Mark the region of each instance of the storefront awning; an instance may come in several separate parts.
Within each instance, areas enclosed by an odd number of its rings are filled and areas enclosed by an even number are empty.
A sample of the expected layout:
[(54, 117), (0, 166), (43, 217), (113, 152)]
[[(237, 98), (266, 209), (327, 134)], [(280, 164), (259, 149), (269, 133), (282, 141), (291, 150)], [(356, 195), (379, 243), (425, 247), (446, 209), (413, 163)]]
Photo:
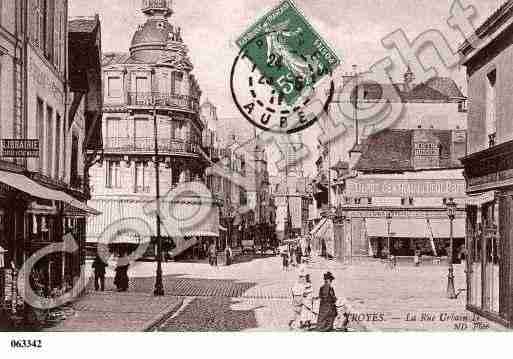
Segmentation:
[[(428, 238), (429, 236), (426, 219), (392, 219), (390, 227), (390, 236), (396, 238)], [(367, 218), (365, 222), (368, 237), (381, 237), (385, 238), (389, 236), (388, 229), (388, 225), (386, 219)]]
[(316, 234), (323, 225), (327, 220), (327, 218), (322, 218), (320, 222), (310, 231), (310, 235), (316, 235)]
[[(426, 219), (393, 219), (390, 228), (390, 236), (394, 238), (431, 238), (431, 235), (430, 231), (432, 231), (433, 238), (450, 238), (450, 219), (430, 219), (430, 225), (429, 227)], [(377, 237), (388, 238), (388, 231), (386, 219), (367, 218), (365, 222), (367, 234), (368, 237)], [(465, 219), (461, 218), (456, 218), (453, 223), (453, 238), (461, 238), (465, 237)]]
[(43, 186), (23, 175), (4, 171), (0, 171), (0, 182), (1, 182), (11, 187), (35, 197), (48, 200), (60, 201), (65, 203), (86, 214), (93, 215), (99, 215), (100, 213), (95, 209), (90, 207), (67, 194), (61, 191), (54, 190), (47, 187)]
[[(431, 219), (430, 222), (430, 226), (433, 233), (433, 238), (450, 238), (450, 219), (444, 219), (443, 220), (437, 219)], [(453, 222), (453, 238), (465, 238), (466, 229), (465, 220), (464, 218), (456, 218)]]
[(493, 201), (495, 200), (495, 191), (488, 191), (488, 192), (477, 194), (479, 195), (472, 195), (467, 198), (465, 202), (465, 204), (472, 206), (480, 206)]
[[(94, 243), (105, 233), (122, 233), (127, 230), (137, 233), (144, 243), (151, 237), (156, 235), (156, 215), (147, 209), (151, 201), (104, 199), (97, 199), (89, 202), (104, 213), (100, 216), (88, 218), (88, 242)], [(161, 235), (172, 237), (218, 237), (220, 228), (218, 208), (207, 203), (200, 204), (188, 203), (179, 203), (161, 202), (161, 208), (162, 214), (160, 218), (161, 224)]]

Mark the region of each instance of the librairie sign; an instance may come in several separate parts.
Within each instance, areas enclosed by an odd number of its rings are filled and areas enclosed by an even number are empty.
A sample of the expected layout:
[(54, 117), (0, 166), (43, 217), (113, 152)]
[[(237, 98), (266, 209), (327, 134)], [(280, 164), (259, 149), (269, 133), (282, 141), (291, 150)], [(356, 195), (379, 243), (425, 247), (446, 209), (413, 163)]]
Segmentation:
[(40, 150), (39, 147), (39, 139), (2, 139), (1, 144), (1, 156), (7, 158), (38, 158)]
[(347, 181), (345, 196), (352, 197), (399, 197), (403, 198), (410, 197), (422, 197), (459, 198), (466, 197), (465, 190), (465, 181), (462, 179), (410, 179), (406, 180), (396, 179), (353, 179)]

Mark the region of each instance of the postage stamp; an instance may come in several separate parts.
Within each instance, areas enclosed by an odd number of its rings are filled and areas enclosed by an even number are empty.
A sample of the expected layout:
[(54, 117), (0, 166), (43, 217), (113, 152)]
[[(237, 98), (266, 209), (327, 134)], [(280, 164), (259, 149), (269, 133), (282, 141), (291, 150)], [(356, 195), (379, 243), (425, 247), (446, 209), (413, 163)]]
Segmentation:
[(310, 89), (325, 76), (333, 71), (341, 62), (337, 55), (321, 37), (316, 32), (292, 1), (285, 0), (250, 27), (237, 41), (238, 46), (245, 49), (245, 56), (249, 58), (262, 74), (283, 97), (287, 104), (293, 105), (302, 94)]
[[(285, 0), (255, 23), (241, 36), (235, 41), (240, 51), (233, 64), (231, 74), (231, 84), (232, 96), (238, 109), (252, 124), (261, 129), (273, 132), (289, 134), (303, 130), (315, 123), (323, 113), (327, 113), (334, 94), (333, 72), (341, 62), (337, 55), (313, 28), (292, 1)], [(246, 62), (246, 66), (240, 65)]]

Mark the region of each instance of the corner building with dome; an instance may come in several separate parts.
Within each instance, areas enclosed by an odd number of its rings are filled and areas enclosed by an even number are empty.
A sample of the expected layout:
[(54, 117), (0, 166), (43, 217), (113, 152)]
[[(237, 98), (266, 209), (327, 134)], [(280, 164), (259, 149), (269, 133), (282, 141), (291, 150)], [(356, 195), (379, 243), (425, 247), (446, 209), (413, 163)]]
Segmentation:
[(154, 116), (156, 116), (157, 130), (160, 193), (162, 198), (162, 236), (167, 237), (170, 231), (176, 233), (176, 221), (168, 221), (169, 212), (173, 212), (176, 219), (187, 218), (198, 212), (205, 213), (205, 207), (210, 208), (209, 215), (191, 228), (178, 228), (185, 238), (172, 238), (174, 243), (164, 250), (172, 257), (177, 257), (192, 247), (208, 240), (215, 240), (219, 235), (219, 201), (211, 195), (186, 195), (167, 203), (166, 193), (180, 184), (196, 181), (205, 183), (205, 169), (211, 165), (204, 153), (211, 153), (203, 145), (202, 140), (206, 125), (200, 114), (200, 102), (201, 90), (192, 72), (193, 66), (188, 56), (188, 49), (183, 41), (180, 28), (173, 25), (169, 20), (173, 12), (171, 0), (142, 0), (142, 11), (147, 17), (146, 22), (138, 27), (133, 36), (129, 53), (104, 53), (102, 65), (104, 100), (102, 123), (103, 137), (103, 157), (90, 171), (92, 198), (89, 204), (101, 211), (102, 215), (89, 219), (87, 241), (89, 250), (94, 250), (99, 240), (104, 241), (107, 232), (112, 251), (130, 252), (139, 244), (149, 243), (146, 255), (153, 255), (155, 246), (151, 243), (151, 237), (156, 236), (156, 216), (149, 214), (145, 208), (155, 202), (156, 182)]

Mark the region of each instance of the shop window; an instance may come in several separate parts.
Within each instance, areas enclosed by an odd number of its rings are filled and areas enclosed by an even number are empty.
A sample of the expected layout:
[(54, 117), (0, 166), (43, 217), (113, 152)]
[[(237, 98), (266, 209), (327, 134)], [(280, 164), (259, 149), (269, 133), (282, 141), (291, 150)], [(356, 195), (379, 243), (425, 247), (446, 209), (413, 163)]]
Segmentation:
[(55, 158), (54, 177), (59, 179), (60, 175), (60, 171), (61, 149), (62, 148), (61, 143), (62, 121), (60, 114), (56, 113), (56, 122), (55, 151)]
[(42, 174), (44, 171), (44, 163), (46, 154), (44, 150), (44, 144), (45, 136), (44, 127), (45, 129), (44, 122), (44, 105), (43, 101), (39, 98), (37, 98), (36, 114), (36, 118), (39, 134), (38, 134), (40, 146), (39, 170)]
[(46, 158), (45, 175), (51, 176), (53, 172), (53, 155), (55, 151), (54, 148), (54, 140), (53, 113), (53, 108), (47, 105), (46, 114), (46, 134), (45, 138), (46, 154)]
[(70, 179), (72, 183), (77, 183), (79, 175), (78, 171), (79, 151), (79, 139), (77, 135), (73, 133), (72, 137), (71, 158)]

